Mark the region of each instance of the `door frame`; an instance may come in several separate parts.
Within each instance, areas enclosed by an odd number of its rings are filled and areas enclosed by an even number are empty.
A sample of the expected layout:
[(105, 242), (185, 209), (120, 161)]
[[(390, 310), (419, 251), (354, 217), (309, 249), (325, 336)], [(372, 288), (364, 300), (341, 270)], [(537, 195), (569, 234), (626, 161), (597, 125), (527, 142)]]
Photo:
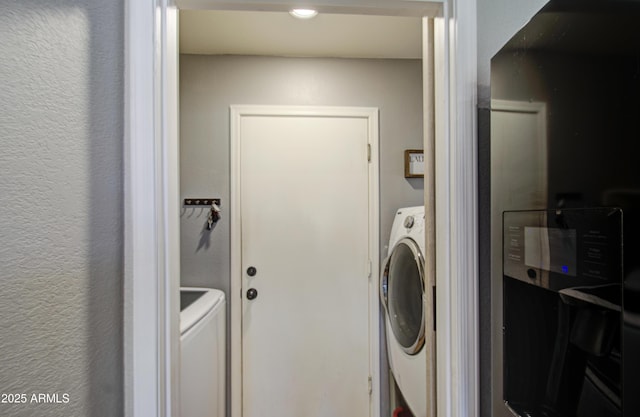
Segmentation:
[[(231, 175), (230, 194), (230, 210), (232, 214), (230, 222), (230, 244), (231, 262), (230, 266), (231, 352), (231, 417), (242, 417), (242, 296), (242, 262), (241, 219), (239, 215), (242, 203), (240, 198), (241, 182), (241, 152), (240, 147), (242, 117), (259, 116), (332, 117), (366, 119), (368, 128), (368, 143), (371, 149), (371, 157), (368, 166), (368, 180), (369, 250), (371, 265), (379, 265), (380, 218), (379, 209), (379, 134), (378, 109), (363, 107), (305, 106), (259, 105), (231, 105), (230, 110), (230, 171)], [(379, 403), (380, 381), (380, 331), (377, 325), (380, 312), (379, 305), (378, 285), (379, 277), (377, 267), (371, 267), (369, 279), (369, 340), (370, 350), (369, 367), (372, 379), (372, 394), (370, 400), (373, 404)], [(379, 407), (371, 407), (371, 417), (379, 417)]]
[[(179, 282), (180, 278), (178, 165), (178, 9), (174, 0), (125, 0), (125, 51), (124, 214), (125, 218), (124, 331), (124, 385), (125, 415), (131, 417), (179, 415)], [(424, 4), (426, 9), (437, 10), (424, 18), (435, 18), (434, 51), (435, 93), (424, 84), (425, 103), (433, 100), (435, 111), (435, 133), (431, 138), (425, 128), (425, 149), (435, 149), (431, 169), (434, 174), (433, 190), (425, 190), (435, 201), (434, 241), (427, 241), (427, 247), (433, 247), (436, 255), (437, 317), (437, 415), (444, 417), (473, 417), (479, 415), (478, 308), (477, 129), (477, 77), (476, 0), (398, 1), (377, 2), (379, 15), (383, 3), (394, 6)], [(294, 0), (272, 3), (268, 1), (182, 0), (194, 3), (193, 8), (231, 8), (239, 5), (248, 10), (274, 10), (295, 4)], [(356, 13), (367, 9), (367, 0), (328, 1), (317, 0), (328, 8)], [(425, 124), (432, 117), (425, 111)]]

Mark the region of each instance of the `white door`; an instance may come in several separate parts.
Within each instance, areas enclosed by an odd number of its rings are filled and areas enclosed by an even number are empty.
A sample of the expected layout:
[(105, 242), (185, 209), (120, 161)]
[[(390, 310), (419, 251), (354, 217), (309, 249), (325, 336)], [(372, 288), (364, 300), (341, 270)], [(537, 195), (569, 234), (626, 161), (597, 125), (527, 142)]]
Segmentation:
[(372, 308), (377, 313), (377, 301), (371, 284), (372, 226), (378, 219), (372, 219), (371, 200), (372, 179), (368, 152), (372, 123), (368, 117), (331, 114), (331, 108), (325, 108), (317, 114), (277, 112), (273, 114), (246, 114), (238, 120), (238, 145), (241, 265), (242, 417), (306, 417), (369, 416), (373, 409), (370, 392), (373, 358), (371, 327)]

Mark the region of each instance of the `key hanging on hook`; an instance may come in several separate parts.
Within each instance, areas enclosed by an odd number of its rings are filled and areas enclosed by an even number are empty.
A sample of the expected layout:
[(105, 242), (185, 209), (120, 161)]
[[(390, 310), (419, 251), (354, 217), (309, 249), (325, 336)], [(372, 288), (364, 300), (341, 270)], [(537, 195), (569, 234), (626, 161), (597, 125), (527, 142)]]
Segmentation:
[(214, 223), (216, 223), (220, 218), (220, 209), (218, 205), (217, 205), (214, 200), (211, 205), (211, 209), (210, 209), (207, 222), (208, 224), (208, 230), (211, 230)]

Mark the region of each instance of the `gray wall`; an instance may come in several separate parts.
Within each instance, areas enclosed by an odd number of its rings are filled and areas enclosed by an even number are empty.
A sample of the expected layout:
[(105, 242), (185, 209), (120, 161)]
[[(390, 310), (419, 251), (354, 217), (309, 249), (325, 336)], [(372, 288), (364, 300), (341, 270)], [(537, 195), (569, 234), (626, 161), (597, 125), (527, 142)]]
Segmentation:
[(0, 125), (2, 148), (0, 155), (0, 327), (0, 393), (34, 394), (69, 394), (68, 404), (0, 404), (0, 416), (120, 416), (123, 412), (122, 373), (123, 187), (122, 141), (123, 131), (123, 1), (86, 0), (82, 1), (1, 0), (0, 8), (0, 80), (1, 84)]
[(491, 330), (491, 264), (490, 190), (490, 60), (513, 35), (525, 25), (537, 11), (545, 5), (548, 0), (477, 0), (477, 12), (478, 118), (478, 171), (479, 182), (478, 186), (479, 218), (479, 257), (480, 281), (479, 285), (480, 325), (480, 415), (484, 417), (492, 417), (491, 402)]
[(403, 150), (422, 147), (422, 69), (420, 60), (371, 60), (181, 55), (180, 74), (181, 195), (183, 199), (190, 197), (222, 197), (222, 219), (211, 232), (206, 230), (207, 209), (183, 208), (181, 226), (182, 285), (214, 287), (229, 291), (229, 247), (229, 104), (243, 104), (372, 106), (380, 108), (380, 148), (381, 248), (386, 245), (395, 211), (398, 207), (423, 204), (423, 179), (404, 179), (403, 162)]
[[(236, 104), (369, 106), (380, 108), (380, 148), (381, 250), (384, 257), (394, 213), (399, 206), (423, 205), (423, 179), (404, 179), (404, 149), (422, 149), (422, 64), (420, 60), (372, 60), (181, 55), (180, 72), (181, 198), (200, 197), (222, 197), (222, 218), (211, 232), (206, 230), (207, 210), (184, 208), (181, 218), (181, 245), (182, 285), (220, 288), (228, 293), (230, 264), (229, 199), (230, 176), (229, 157), (229, 105)], [(382, 410), (388, 410), (386, 360), (386, 346), (382, 343)]]

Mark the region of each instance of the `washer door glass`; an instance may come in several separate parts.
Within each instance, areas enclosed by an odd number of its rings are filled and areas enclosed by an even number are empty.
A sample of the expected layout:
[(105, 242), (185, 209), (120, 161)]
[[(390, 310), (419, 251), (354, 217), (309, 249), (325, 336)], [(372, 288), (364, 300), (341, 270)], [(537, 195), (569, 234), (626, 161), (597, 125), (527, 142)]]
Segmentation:
[(390, 323), (396, 339), (407, 354), (417, 354), (424, 343), (424, 318), (423, 303), (424, 281), (424, 261), (419, 249), (415, 242), (408, 237), (398, 242), (394, 248), (388, 262), (386, 270), (387, 275), (387, 310)]

